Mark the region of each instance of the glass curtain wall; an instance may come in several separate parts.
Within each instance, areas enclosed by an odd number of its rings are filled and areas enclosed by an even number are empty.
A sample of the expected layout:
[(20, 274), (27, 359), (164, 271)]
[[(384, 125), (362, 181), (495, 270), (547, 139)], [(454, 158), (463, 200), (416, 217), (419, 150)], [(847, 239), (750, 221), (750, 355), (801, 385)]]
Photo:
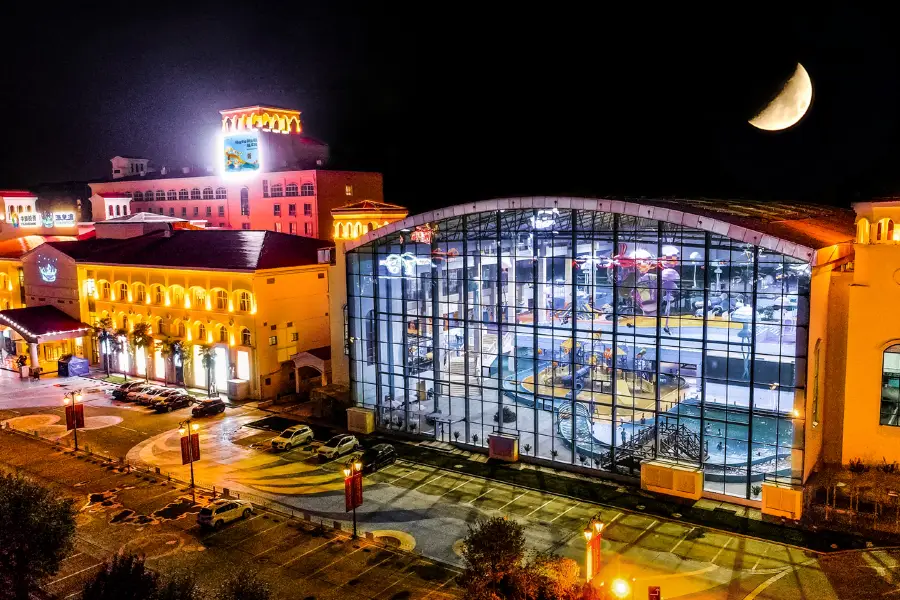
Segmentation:
[(379, 429), (484, 447), (493, 432), (518, 435), (521, 454), (559, 463), (637, 477), (642, 460), (657, 459), (703, 467), (706, 491), (759, 499), (763, 480), (796, 480), (803, 468), (803, 396), (795, 393), (805, 375), (810, 264), (708, 232), (631, 216), (579, 210), (523, 209), (472, 214), (432, 223), (426, 237), (417, 231), (388, 234), (348, 253), (348, 303), (352, 388), (356, 404), (375, 410)]

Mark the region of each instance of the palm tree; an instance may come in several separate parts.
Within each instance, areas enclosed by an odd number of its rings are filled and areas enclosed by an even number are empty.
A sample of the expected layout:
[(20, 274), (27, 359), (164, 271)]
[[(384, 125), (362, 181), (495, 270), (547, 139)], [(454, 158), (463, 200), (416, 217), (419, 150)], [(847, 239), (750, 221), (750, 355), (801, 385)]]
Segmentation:
[(186, 381), (188, 375), (193, 376), (193, 362), (184, 358), (192, 356), (193, 350), (193, 343), (183, 340), (176, 340), (173, 345), (173, 361), (176, 356), (181, 363), (183, 371), (183, 376), (181, 384), (186, 387), (185, 381)]
[[(125, 352), (131, 352), (128, 346), (128, 331), (123, 328), (119, 328), (113, 333), (112, 346), (113, 350), (118, 362), (118, 357)], [(122, 372), (125, 381), (127, 381), (127, 369), (123, 368), (123, 365), (118, 365)]]
[(179, 342), (168, 337), (160, 343), (160, 355), (165, 364), (164, 375), (164, 379), (165, 385), (168, 385), (168, 368), (169, 362), (173, 359), (176, 350), (176, 346)]
[(207, 396), (212, 396), (212, 391), (215, 387), (212, 378), (214, 372), (215, 362), (215, 355), (210, 347), (205, 345), (202, 345), (199, 353), (201, 358), (203, 368), (206, 372)]
[(110, 377), (110, 354), (111, 348), (110, 343), (113, 337), (113, 325), (111, 317), (104, 317), (96, 321), (92, 329), (92, 335), (97, 342), (100, 349), (100, 353), (106, 370), (107, 377)]
[(138, 349), (144, 349), (145, 375), (145, 380), (149, 382), (149, 356), (147, 349), (151, 347), (153, 343), (153, 339), (151, 333), (151, 327), (149, 323), (139, 322), (134, 325), (130, 337), (130, 346), (133, 350), (135, 357)]

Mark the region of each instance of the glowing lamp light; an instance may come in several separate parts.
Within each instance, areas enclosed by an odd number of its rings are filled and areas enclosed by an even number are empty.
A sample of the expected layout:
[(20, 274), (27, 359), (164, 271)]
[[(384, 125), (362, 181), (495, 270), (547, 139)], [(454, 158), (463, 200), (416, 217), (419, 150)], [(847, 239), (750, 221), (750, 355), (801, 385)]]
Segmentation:
[(186, 309), (190, 309), (191, 307), (191, 303), (189, 298), (187, 297), (185, 297), (184, 306)]
[(351, 474), (351, 470), (348, 465), (348, 467), (343, 468), (344, 475), (349, 478)]
[(81, 402), (82, 400), (82, 394), (80, 393), (76, 393), (74, 397), (75, 402)]
[(794, 409), (792, 413), (795, 418), (797, 418), (800, 416), (800, 412), (798, 409)]
[(231, 334), (230, 337), (230, 346), (234, 346), (235, 344), (235, 338), (234, 334)]
[(133, 302), (133, 296), (131, 292), (129, 292), (128, 295), (128, 301), (129, 303)]
[(207, 336), (207, 343), (210, 343), (210, 345), (213, 341), (212, 333), (208, 333)]
[(191, 429), (194, 431), (198, 431), (199, 429), (199, 424), (193, 423), (192, 422)]
[(179, 430), (180, 435), (184, 436), (186, 432), (186, 428), (182, 427)]
[(595, 531), (599, 534), (602, 531), (604, 527), (604, 523), (600, 521), (594, 521), (594, 527)]
[(145, 299), (145, 304), (149, 305), (151, 302), (150, 296), (148, 294)]
[(206, 310), (211, 310), (211, 302), (209, 297), (207, 295), (205, 306)]
[(630, 594), (631, 588), (630, 584), (626, 580), (621, 578), (616, 578), (611, 584), (611, 590), (614, 596), (618, 598), (624, 598)]
[(187, 334), (187, 339), (188, 341), (192, 341), (192, 333), (190, 329), (188, 329)]
[(68, 405), (70, 402), (70, 398), (67, 396), (65, 396), (63, 401), (65, 405)]
[(228, 307), (228, 311), (230, 312), (234, 312), (234, 307), (233, 300), (229, 300)]
[(110, 300), (114, 302), (116, 300), (115, 293), (111, 291), (110, 294)]
[(583, 532), (586, 541), (590, 541), (593, 535), (593, 530), (589, 527), (587, 527)]
[(361, 461), (360, 460), (356, 460), (353, 464), (354, 468), (357, 472), (361, 471), (362, 467), (363, 466)]

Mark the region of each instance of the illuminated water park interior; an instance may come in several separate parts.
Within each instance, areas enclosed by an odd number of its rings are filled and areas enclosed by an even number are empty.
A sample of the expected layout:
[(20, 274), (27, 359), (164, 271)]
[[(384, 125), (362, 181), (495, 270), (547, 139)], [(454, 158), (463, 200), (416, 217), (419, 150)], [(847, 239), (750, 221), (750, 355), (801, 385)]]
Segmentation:
[(493, 431), (518, 435), (520, 454), (561, 464), (637, 477), (642, 459), (662, 459), (703, 468), (704, 491), (759, 500), (763, 481), (797, 482), (803, 472), (803, 395), (795, 393), (805, 373), (810, 277), (809, 262), (707, 231), (657, 220), (596, 210), (514, 209), (455, 215), (371, 239), (347, 253), (351, 389), (357, 404), (375, 410), (377, 428), (483, 447)]

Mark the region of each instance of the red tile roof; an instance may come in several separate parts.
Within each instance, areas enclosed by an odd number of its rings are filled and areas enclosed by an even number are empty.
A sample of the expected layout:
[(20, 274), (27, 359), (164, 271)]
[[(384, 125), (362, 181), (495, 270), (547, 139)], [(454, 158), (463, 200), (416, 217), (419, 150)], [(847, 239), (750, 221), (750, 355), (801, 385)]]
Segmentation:
[(27, 190), (0, 190), (0, 197), (11, 197), (9, 198), (20, 197), (33, 198), (37, 195)]
[(45, 305), (0, 311), (0, 323), (11, 327), (21, 335), (31, 341), (40, 336), (47, 336), (63, 333), (85, 331), (90, 327), (53, 306)]

